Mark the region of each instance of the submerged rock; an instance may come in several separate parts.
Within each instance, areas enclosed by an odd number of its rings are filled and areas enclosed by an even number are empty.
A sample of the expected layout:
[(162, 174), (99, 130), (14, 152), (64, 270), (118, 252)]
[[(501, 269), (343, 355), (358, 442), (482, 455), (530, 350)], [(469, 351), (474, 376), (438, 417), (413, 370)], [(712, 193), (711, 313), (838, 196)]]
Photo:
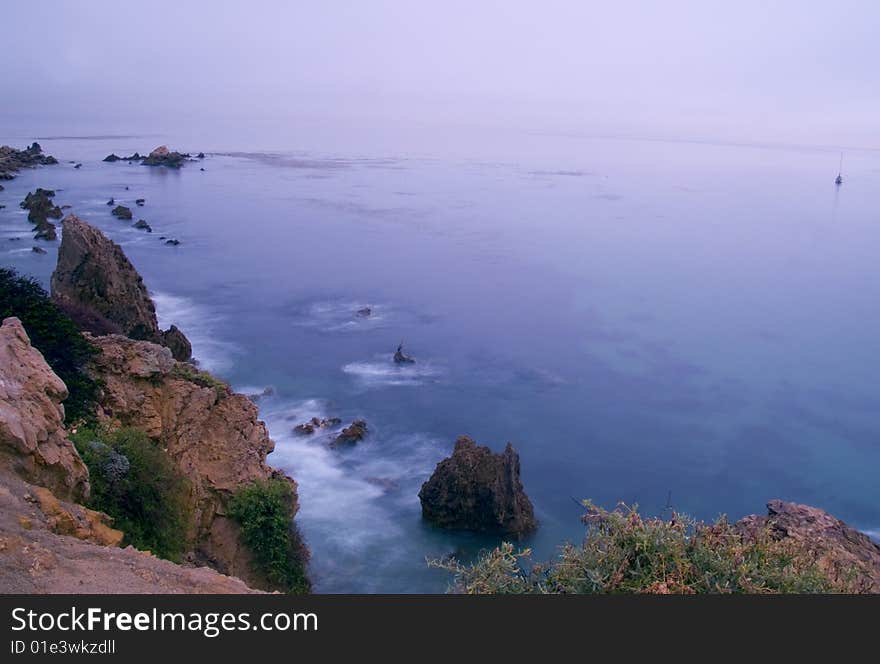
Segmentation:
[(125, 206), (117, 205), (111, 212), (112, 215), (120, 219), (125, 220), (131, 220), (133, 216), (131, 209)]
[(331, 444), (331, 447), (348, 446), (354, 445), (364, 439), (368, 433), (368, 429), (366, 421), (362, 420), (355, 420), (352, 424), (342, 430), (342, 431), (334, 440)]
[(145, 204), (145, 200), (144, 198), (140, 198), (135, 200), (136, 205), (141, 206), (142, 206)]
[(414, 363), (415, 359), (411, 357), (406, 355), (403, 351), (403, 343), (399, 344), (395, 353), (393, 357), (393, 361), (397, 364), (407, 364)]
[(358, 309), (356, 313), (358, 317), (367, 318), (372, 315), (372, 311), (370, 307), (363, 307), (365, 308)]
[(132, 226), (137, 229), (144, 230), (150, 233), (153, 231), (151, 227), (144, 219), (140, 219)]
[(108, 206), (112, 206), (115, 204), (115, 200), (113, 197), (106, 202), (107, 207)]
[(80, 169), (82, 167), (82, 163), (77, 163), (74, 167), (74, 169)]
[(43, 248), (38, 246), (33, 246), (32, 248), (32, 252), (38, 254), (47, 254), (47, 250)]
[(537, 524), (531, 502), (525, 493), (521, 482), (519, 456), (509, 442), (502, 454), (495, 454), (488, 447), (478, 446), (474, 440), (462, 435), (456, 442), (453, 454), (439, 463), (429, 480), (423, 484), (419, 493), (423, 518), (443, 528), (502, 533), (516, 537), (522, 537), (535, 530)]
[(165, 241), (165, 244), (171, 246), (177, 246), (181, 244), (180, 240), (174, 239), (169, 239)]
[(135, 339), (142, 339), (171, 347), (176, 359), (184, 361), (190, 358), (191, 347), (183, 334), (175, 326), (165, 332), (159, 330), (154, 304), (141, 277), (124, 254), (121, 248), (83, 220), (71, 214), (63, 220), (63, 235), (56, 268), (51, 277), (51, 291), (53, 299), (84, 328), (97, 334), (106, 334), (104, 325), (94, 326), (95, 321), (105, 321), (115, 326), (124, 334)]

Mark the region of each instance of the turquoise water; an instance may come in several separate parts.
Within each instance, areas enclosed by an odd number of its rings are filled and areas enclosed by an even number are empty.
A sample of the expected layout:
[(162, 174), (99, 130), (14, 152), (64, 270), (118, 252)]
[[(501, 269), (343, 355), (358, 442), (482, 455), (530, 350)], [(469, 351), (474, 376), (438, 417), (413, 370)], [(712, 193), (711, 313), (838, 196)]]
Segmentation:
[[(259, 407), (278, 446), (269, 460), (298, 479), (302, 506), (298, 520), (312, 550), (315, 589), (326, 592), (440, 592), (449, 579), (425, 566), (425, 558), (455, 552), (465, 557), (497, 542), (490, 538), (439, 532), (421, 522), (417, 489), (461, 433), (499, 450), (510, 440), (521, 453), (523, 480), (542, 525), (528, 544), (544, 559), (564, 541), (580, 539), (579, 509), (572, 499), (589, 498), (610, 508), (620, 499), (656, 514), (667, 504), (701, 518), (762, 512), (766, 500), (777, 497), (818, 505), (866, 531), (880, 530), (880, 395), (877, 384), (880, 325), (880, 206), (880, 153), (848, 150), (844, 187), (833, 187), (839, 153), (826, 149), (520, 135), (485, 143), (461, 140), (419, 151), (395, 150), (378, 140), (351, 150), (311, 137), (256, 153), (241, 142), (159, 136), (42, 139), (41, 143), (62, 165), (24, 172), (0, 193), (0, 248), (4, 262), (47, 283), (56, 255), (33, 255), (26, 217), (16, 204), (36, 185), (60, 190), (56, 198), (121, 244), (155, 294), (162, 324), (176, 323), (191, 337), (197, 359), (242, 391), (275, 390)], [(291, 427), (313, 415), (366, 418), (373, 433), (352, 452), (330, 451), (319, 438), (297, 439)], [(146, 152), (162, 142), (184, 150), (211, 152), (205, 162), (174, 171), (99, 161), (106, 153)], [(113, 218), (104, 202), (112, 196), (153, 225), (151, 236)], [(389, 360), (401, 339), (418, 363), (398, 369)], [(38, 136), (15, 135), (0, 140), (22, 147)], [(354, 315), (364, 305), (375, 314), (365, 321)], [(182, 245), (167, 247), (157, 237), (176, 237)]]

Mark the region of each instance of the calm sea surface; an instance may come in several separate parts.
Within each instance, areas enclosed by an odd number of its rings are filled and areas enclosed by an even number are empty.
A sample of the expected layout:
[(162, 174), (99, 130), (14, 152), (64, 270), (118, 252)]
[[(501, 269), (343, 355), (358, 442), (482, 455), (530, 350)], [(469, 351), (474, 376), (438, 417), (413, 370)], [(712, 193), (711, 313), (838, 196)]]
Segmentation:
[[(609, 508), (621, 500), (656, 514), (668, 504), (701, 518), (762, 512), (766, 501), (777, 497), (821, 506), (865, 531), (880, 531), (880, 152), (848, 151), (842, 188), (833, 186), (840, 154), (830, 150), (514, 134), (487, 145), (463, 140), (454, 148), (406, 152), (375, 144), (358, 152), (303, 139), (257, 153), (243, 142), (159, 136), (51, 138), (18, 134), (0, 139), (22, 148), (36, 137), (62, 164), (22, 173), (0, 193), (1, 261), (48, 283), (57, 252), (35, 255), (20, 199), (37, 185), (58, 190), (57, 199), (121, 244), (155, 295), (162, 325), (176, 323), (189, 335), (200, 363), (247, 393), (275, 389), (259, 406), (277, 446), (269, 461), (297, 478), (302, 503), (298, 520), (313, 554), (312, 575), (320, 592), (443, 592), (449, 579), (424, 561), (453, 552), (466, 557), (497, 540), (437, 531), (421, 521), (417, 490), (461, 433), (499, 450), (510, 440), (520, 452), (525, 485), (542, 525), (529, 544), (540, 558), (550, 558), (561, 543), (581, 538), (577, 499), (589, 498)], [(326, 437), (296, 438), (291, 428), (312, 415), (367, 419), (372, 435), (353, 451), (329, 451)], [(161, 144), (210, 155), (177, 171), (100, 161), (107, 153), (145, 152)], [(110, 196), (153, 225), (148, 235), (110, 216)], [(398, 369), (389, 360), (401, 340), (418, 363)], [(165, 246), (159, 236), (178, 238), (180, 247)], [(366, 305), (374, 312), (368, 320), (355, 316)]]

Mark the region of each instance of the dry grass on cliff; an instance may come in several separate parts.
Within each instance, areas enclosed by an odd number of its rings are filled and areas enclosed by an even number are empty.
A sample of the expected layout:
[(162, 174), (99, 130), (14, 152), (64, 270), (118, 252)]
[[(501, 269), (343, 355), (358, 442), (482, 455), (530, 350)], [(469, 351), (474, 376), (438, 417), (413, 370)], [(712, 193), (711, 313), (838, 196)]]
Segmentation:
[(651, 593), (655, 594), (744, 593), (750, 594), (847, 592), (851, 590), (845, 582), (833, 581), (822, 573), (814, 554), (795, 541), (774, 539), (769, 532), (758, 532), (747, 538), (723, 518), (710, 525), (674, 513), (670, 519), (642, 517), (636, 509), (623, 505), (612, 511), (601, 510), (585, 500), (587, 533), (581, 546), (566, 545), (556, 560), (549, 564), (532, 564), (530, 550), (516, 550), (512, 544), (505, 543), (468, 566), (454, 560), (429, 561), (430, 565), (454, 573), (452, 592), (472, 594), (566, 594)]

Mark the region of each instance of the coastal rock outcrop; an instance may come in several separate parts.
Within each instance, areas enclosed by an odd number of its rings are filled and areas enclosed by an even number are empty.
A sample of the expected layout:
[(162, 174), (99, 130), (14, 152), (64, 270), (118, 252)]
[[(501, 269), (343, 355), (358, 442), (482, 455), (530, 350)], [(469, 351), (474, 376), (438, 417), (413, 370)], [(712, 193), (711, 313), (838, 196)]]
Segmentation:
[(14, 174), (23, 168), (32, 168), (41, 165), (53, 165), (58, 163), (54, 157), (44, 154), (39, 143), (35, 142), (30, 146), (23, 150), (18, 150), (7, 145), (0, 146), (0, 180), (10, 180), (14, 178)]
[(141, 430), (161, 444), (191, 486), (188, 544), (191, 560), (239, 577), (255, 587), (272, 587), (255, 571), (249, 550), (240, 543), (240, 526), (227, 515), (227, 505), (237, 488), (256, 480), (281, 479), (289, 482), (296, 501), (296, 482), (266, 464), (266, 456), (275, 448), (264, 424), (259, 420), (256, 406), (246, 396), (233, 393), (225, 384), (187, 363), (174, 361), (170, 349), (145, 341), (138, 341), (117, 335), (91, 338), (100, 352), (94, 359), (91, 370), (102, 382), (102, 393), (99, 398), (98, 418), (113, 426), (130, 426)]
[(766, 528), (777, 539), (791, 538), (806, 546), (817, 558), (820, 568), (833, 579), (845, 579), (856, 586), (859, 592), (880, 593), (880, 545), (875, 543), (866, 535), (854, 529), (842, 521), (822, 510), (815, 507), (774, 499), (767, 503), (767, 516), (755, 515), (748, 516), (738, 521), (735, 527), (746, 536)]
[(179, 168), (189, 156), (188, 154), (180, 153), (176, 151), (171, 151), (164, 145), (156, 148), (146, 157), (142, 160), (142, 164), (150, 166), (164, 166), (172, 168)]
[(7, 317), (0, 328), (0, 455), (4, 466), (29, 482), (49, 488), (58, 497), (78, 501), (85, 500), (90, 492), (88, 471), (74, 446), (68, 439), (63, 426), (64, 412), (62, 402), (68, 395), (67, 388), (45, 361), (41, 353), (33, 347), (19, 319)]
[(133, 216), (130, 208), (121, 205), (117, 205), (111, 212), (112, 215), (120, 219), (125, 220), (131, 220)]
[(368, 433), (368, 427), (366, 421), (362, 420), (356, 420), (342, 430), (334, 440), (331, 445), (332, 447), (349, 446), (356, 444), (365, 438)]
[(429, 480), (424, 483), (419, 493), (423, 518), (443, 528), (504, 533), (521, 538), (537, 528), (532, 505), (521, 484), (519, 456), (509, 442), (502, 454), (495, 454), (488, 447), (478, 446), (474, 440), (462, 435), (456, 441), (453, 454), (439, 463)]
[(63, 214), (62, 209), (51, 200), (56, 195), (53, 190), (38, 188), (34, 192), (30, 192), (20, 204), (20, 208), (28, 210), (28, 219), (34, 226), (34, 239), (53, 241), (58, 238), (55, 225), (49, 222), (49, 218), (60, 219)]
[[(85, 329), (101, 334), (114, 327), (131, 338), (151, 341), (171, 347), (176, 359), (187, 360), (191, 357), (191, 347), (184, 334), (174, 327), (164, 332), (159, 329), (153, 302), (142, 279), (123, 252), (121, 248), (92, 226), (71, 213), (61, 222), (64, 232), (59, 250), (57, 266), (51, 277), (51, 291), (53, 299)], [(109, 324), (97, 326), (93, 322), (104, 320)]]

